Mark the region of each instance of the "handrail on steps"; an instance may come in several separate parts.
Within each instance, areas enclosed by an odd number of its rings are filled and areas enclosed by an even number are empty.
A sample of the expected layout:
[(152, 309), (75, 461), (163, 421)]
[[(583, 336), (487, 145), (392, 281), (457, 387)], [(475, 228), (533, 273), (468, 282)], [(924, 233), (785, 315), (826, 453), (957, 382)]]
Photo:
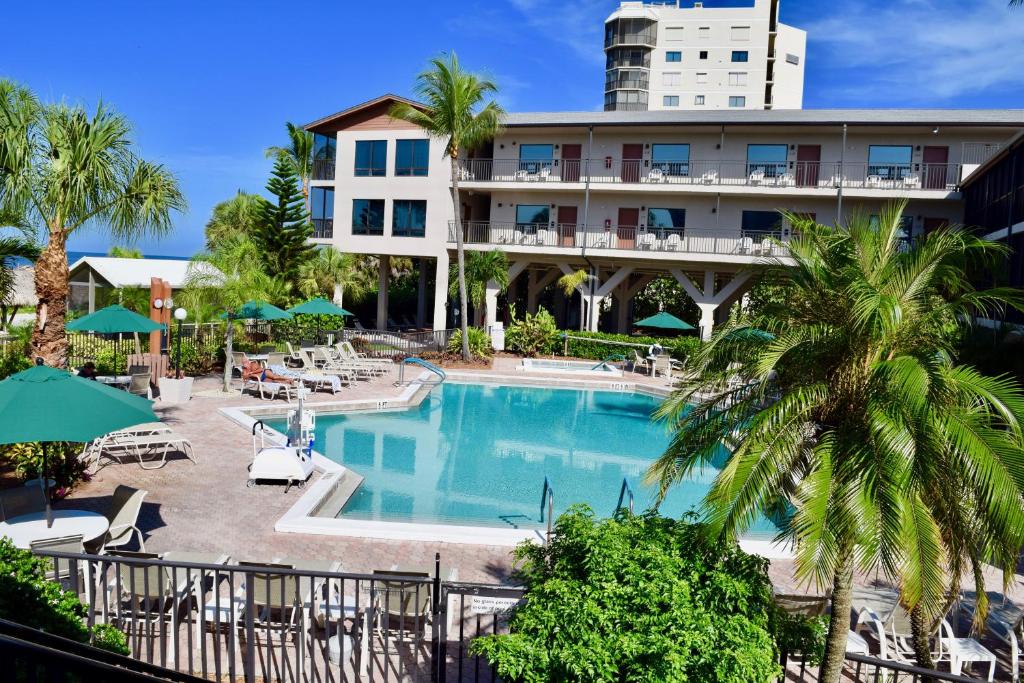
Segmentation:
[(624, 498), (628, 493), (628, 510), (630, 514), (633, 514), (634, 508), (634, 494), (630, 486), (629, 486), (627, 478), (624, 477), (621, 486), (617, 504), (615, 510), (616, 514), (622, 507)]
[(626, 357), (621, 354), (613, 354), (608, 356), (596, 365), (591, 368), (591, 370), (596, 370), (602, 367), (607, 367), (610, 361), (615, 361), (626, 362)]
[(443, 383), (447, 377), (445, 372), (441, 368), (418, 357), (407, 357), (401, 361), (399, 379), (397, 383), (398, 386), (408, 384), (404, 379), (404, 370), (407, 364), (412, 364), (417, 365), (422, 367), (438, 376), (437, 380), (433, 382), (424, 382), (425, 385), (435, 385)]
[(545, 522), (545, 505), (547, 508), (547, 538), (549, 542), (552, 531), (554, 499), (553, 489), (547, 476), (545, 476), (544, 480), (541, 504), (540, 509), (540, 522)]

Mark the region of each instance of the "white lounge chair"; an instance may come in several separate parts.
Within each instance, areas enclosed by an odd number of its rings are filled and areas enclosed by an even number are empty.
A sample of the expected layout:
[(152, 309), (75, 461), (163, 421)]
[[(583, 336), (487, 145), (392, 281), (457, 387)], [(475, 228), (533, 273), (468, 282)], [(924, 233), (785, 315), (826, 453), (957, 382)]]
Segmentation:
[(701, 182), (704, 184), (713, 184), (717, 182), (719, 175), (717, 170), (709, 170), (704, 172), (701, 176)]
[(290, 402), (297, 388), (293, 384), (284, 382), (269, 380), (262, 380), (258, 375), (250, 378), (243, 380), (241, 391), (242, 394), (248, 389), (257, 393), (262, 400), (271, 400), (283, 394), (286, 400)]
[(291, 378), (307, 385), (314, 391), (326, 388), (330, 389), (332, 394), (336, 394), (342, 389), (343, 383), (340, 376), (321, 373), (308, 373), (280, 365), (269, 365), (269, 369), (275, 374)]
[[(88, 466), (97, 465), (104, 456), (114, 460), (123, 455), (134, 456), (142, 469), (159, 469), (165, 465), (167, 456), (172, 450), (176, 450), (195, 463), (196, 459), (194, 449), (189, 439), (174, 433), (170, 428), (161, 423), (148, 423), (129, 430), (122, 430), (108, 434), (94, 441), (83, 454), (82, 459)], [(152, 458), (144, 457), (160, 452), (159, 462)]]

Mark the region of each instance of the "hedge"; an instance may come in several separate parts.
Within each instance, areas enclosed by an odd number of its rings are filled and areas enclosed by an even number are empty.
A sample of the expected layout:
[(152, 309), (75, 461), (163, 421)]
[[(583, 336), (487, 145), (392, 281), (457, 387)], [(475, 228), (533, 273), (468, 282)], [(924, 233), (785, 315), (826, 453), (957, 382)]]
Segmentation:
[(565, 339), (561, 337), (556, 345), (556, 354), (601, 361), (611, 355), (618, 354), (631, 358), (634, 350), (642, 356), (646, 355), (646, 348), (631, 347), (600, 343), (599, 340), (620, 342), (641, 345), (645, 347), (658, 344), (671, 354), (673, 358), (683, 361), (700, 346), (700, 338), (691, 336), (681, 337), (663, 337), (639, 336), (583, 331), (566, 330), (559, 333), (573, 337), (583, 337), (587, 339)]

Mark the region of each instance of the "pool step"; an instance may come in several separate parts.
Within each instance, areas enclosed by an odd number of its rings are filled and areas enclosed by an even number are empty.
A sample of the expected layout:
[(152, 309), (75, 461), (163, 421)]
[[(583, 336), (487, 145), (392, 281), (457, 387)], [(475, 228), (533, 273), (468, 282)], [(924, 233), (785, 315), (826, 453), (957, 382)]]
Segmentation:
[(354, 493), (364, 481), (364, 477), (350, 470), (346, 470), (341, 475), (330, 491), (317, 505), (312, 512), (311, 516), (320, 517), (336, 517)]

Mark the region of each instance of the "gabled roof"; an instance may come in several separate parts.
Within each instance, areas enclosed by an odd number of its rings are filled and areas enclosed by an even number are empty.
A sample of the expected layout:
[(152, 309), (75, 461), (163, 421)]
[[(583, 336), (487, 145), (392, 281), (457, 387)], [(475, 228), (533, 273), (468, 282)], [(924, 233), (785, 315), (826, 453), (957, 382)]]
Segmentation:
[(184, 286), (191, 269), (198, 268), (214, 272), (213, 266), (206, 264), (197, 264), (187, 260), (165, 259), (140, 259), (86, 256), (79, 259), (68, 269), (71, 276), (82, 269), (90, 268), (101, 278), (115, 288), (128, 287), (149, 287), (151, 278), (155, 277), (167, 281), (173, 289), (180, 289)]
[(304, 130), (311, 130), (329, 125), (335, 124), (344, 119), (378, 107), (383, 104), (403, 103), (422, 110), (428, 108), (424, 104), (392, 93), (388, 93), (353, 106), (304, 125)]

